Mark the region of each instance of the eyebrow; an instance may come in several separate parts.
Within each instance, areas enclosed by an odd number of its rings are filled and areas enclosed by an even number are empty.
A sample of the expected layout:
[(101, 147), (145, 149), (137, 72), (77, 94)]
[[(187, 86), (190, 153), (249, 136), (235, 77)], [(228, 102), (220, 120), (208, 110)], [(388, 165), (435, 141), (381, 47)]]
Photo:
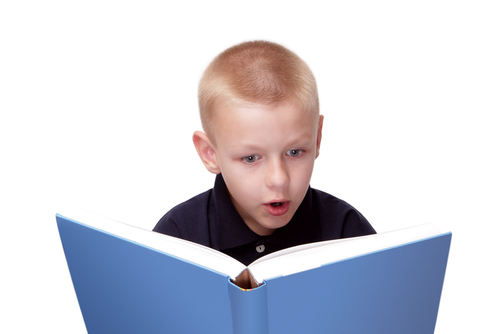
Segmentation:
[[(309, 136), (309, 134), (305, 134), (302, 136), (298, 136), (289, 141), (289, 144), (286, 145), (292, 148), (299, 148), (303, 146), (307, 146), (311, 144), (311, 143), (315, 143), (314, 136)], [(248, 143), (243, 142), (238, 144), (233, 144), (229, 146), (229, 149), (232, 150), (238, 149), (239, 150), (258, 151), (265, 147), (264, 145), (253, 143), (255, 142), (246, 142)]]

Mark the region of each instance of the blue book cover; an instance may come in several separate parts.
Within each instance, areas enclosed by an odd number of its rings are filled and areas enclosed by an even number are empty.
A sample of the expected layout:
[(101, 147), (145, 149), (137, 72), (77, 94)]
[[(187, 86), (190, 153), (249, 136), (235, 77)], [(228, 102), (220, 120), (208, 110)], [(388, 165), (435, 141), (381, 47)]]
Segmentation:
[(56, 216), (60, 235), (75, 290), (88, 333), (220, 333), (251, 334), (304, 333), (375, 333), (392, 334), (433, 333), (437, 317), (452, 233), (442, 233), (430, 224), (377, 235), (331, 241), (295, 247), (268, 255), (247, 267), (223, 254), (205, 247), (82, 212), (73, 212)]

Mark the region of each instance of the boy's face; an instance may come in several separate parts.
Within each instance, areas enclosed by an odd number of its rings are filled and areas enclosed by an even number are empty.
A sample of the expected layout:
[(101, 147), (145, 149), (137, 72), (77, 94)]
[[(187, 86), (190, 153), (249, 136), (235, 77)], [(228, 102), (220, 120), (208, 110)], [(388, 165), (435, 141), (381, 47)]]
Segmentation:
[(315, 115), (291, 104), (283, 104), (276, 107), (255, 106), (235, 108), (228, 108), (221, 110), (214, 130), (215, 142), (213, 146), (214, 160), (223, 176), (229, 191), (230, 197), (236, 209), (249, 228), (259, 235), (270, 235), (275, 229), (285, 226), (291, 219), (304, 198), (309, 185), (315, 160), (319, 153), (323, 116)]

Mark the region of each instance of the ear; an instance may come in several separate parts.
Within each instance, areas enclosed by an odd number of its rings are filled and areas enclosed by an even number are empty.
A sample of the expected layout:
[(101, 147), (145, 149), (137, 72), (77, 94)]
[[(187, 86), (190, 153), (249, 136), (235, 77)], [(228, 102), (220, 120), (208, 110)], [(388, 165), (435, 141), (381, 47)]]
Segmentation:
[(320, 114), (319, 118), (319, 122), (317, 131), (316, 148), (316, 158), (319, 156), (321, 143), (322, 137), (322, 132), (324, 116)]
[(220, 169), (217, 162), (216, 153), (212, 144), (208, 136), (204, 133), (200, 131), (196, 131), (193, 135), (193, 142), (200, 158), (205, 166), (209, 172), (216, 174), (220, 174)]

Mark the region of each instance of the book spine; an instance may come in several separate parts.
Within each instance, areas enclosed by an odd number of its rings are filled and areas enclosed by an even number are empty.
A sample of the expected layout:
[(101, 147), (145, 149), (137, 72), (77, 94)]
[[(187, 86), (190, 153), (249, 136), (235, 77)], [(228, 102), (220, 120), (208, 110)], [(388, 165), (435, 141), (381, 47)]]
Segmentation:
[(267, 287), (265, 283), (257, 288), (251, 289), (244, 289), (237, 286), (229, 280), (229, 292), (231, 304), (233, 327), (233, 334), (268, 334), (268, 318), (267, 295)]

